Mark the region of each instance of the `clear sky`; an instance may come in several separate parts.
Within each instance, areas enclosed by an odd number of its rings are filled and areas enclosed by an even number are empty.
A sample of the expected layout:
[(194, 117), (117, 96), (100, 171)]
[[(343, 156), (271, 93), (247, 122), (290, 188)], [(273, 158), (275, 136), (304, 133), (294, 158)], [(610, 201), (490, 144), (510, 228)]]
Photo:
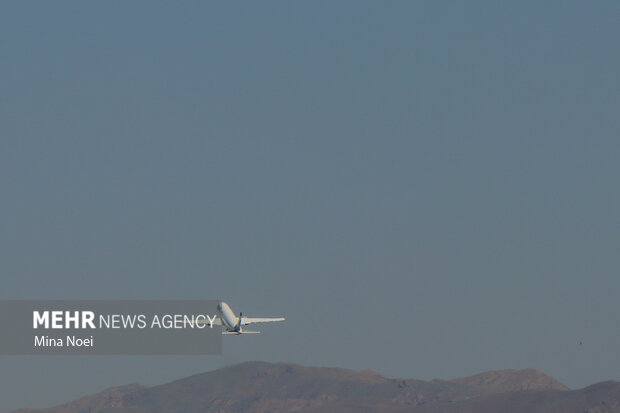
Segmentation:
[(285, 361), (317, 366), (374, 369), (390, 377), (451, 378), (493, 369), (535, 367), (574, 388), (620, 376), (620, 113), (620, 4), (614, 1), (482, 2), (154, 2), (46, 2), (0, 1), (0, 299), (146, 299), (225, 299), (235, 310), (258, 316), (287, 316), (286, 324), (262, 327), (261, 336), (225, 337), (224, 356), (180, 357), (0, 357), (0, 409), (47, 406), (126, 382), (154, 384), (246, 360)]

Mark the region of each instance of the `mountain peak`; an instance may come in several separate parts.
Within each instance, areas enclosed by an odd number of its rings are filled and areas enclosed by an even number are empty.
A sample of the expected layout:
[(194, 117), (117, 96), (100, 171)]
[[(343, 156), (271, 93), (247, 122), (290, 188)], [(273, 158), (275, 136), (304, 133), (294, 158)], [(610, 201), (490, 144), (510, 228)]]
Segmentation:
[(508, 391), (539, 390), (556, 390), (563, 391), (570, 390), (568, 387), (549, 376), (535, 369), (529, 368), (528, 369), (516, 370), (510, 369), (489, 371), (471, 376), (450, 380), (451, 382), (465, 385), (476, 388), (484, 388), (493, 392)]

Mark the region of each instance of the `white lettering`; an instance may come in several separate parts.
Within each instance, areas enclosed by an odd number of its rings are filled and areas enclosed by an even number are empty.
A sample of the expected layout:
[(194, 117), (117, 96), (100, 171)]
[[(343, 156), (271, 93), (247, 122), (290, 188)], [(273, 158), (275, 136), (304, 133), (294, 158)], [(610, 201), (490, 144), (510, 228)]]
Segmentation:
[(34, 347), (63, 347), (63, 343), (62, 339), (58, 338), (50, 338), (47, 336), (35, 336), (34, 341)]
[(93, 345), (93, 336), (90, 336), (90, 338), (84, 339), (80, 338), (76, 338), (76, 336), (67, 336), (67, 344), (68, 346), (79, 347), (92, 347)]
[(63, 319), (62, 314), (63, 316), (63, 311), (52, 311), (51, 313), (52, 325), (51, 329), (62, 329), (63, 327), (62, 323)]
[[(80, 316), (79, 318), (80, 313), (78, 311), (74, 311), (72, 316), (70, 311), (66, 311), (65, 318), (65, 328), (79, 328), (79, 322)], [(71, 325), (73, 322), (74, 326), (72, 327)]]
[(82, 314), (82, 328), (87, 328), (87, 326), (92, 329), (96, 328), (93, 321), (95, 317), (94, 313), (91, 311), (83, 311)]
[(49, 328), (49, 315), (48, 311), (44, 311), (42, 315), (39, 311), (34, 311), (33, 314), (33, 329), (37, 329), (39, 325), (43, 324), (45, 329)]

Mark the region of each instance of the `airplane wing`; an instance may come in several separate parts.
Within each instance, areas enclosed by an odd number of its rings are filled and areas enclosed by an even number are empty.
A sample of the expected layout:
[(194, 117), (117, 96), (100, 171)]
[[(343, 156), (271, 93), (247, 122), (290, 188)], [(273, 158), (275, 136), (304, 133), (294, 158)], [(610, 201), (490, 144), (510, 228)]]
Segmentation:
[(246, 317), (242, 317), (241, 321), (241, 325), (247, 325), (257, 323), (276, 322), (280, 321), (284, 321), (285, 319), (284, 317), (274, 318), (258, 318)]
[[(205, 325), (210, 325), (210, 324), (209, 320), (201, 320), (203, 319), (194, 321), (194, 323), (196, 326)], [(216, 326), (220, 326), (222, 325), (222, 321), (221, 318), (218, 317), (213, 320), (213, 325)], [(184, 325), (190, 325), (193, 323), (189, 322), (184, 322)]]
[(232, 335), (251, 334), (258, 334), (261, 332), (259, 331), (252, 331), (244, 330), (239, 332), (233, 331), (224, 331), (223, 330), (222, 335)]

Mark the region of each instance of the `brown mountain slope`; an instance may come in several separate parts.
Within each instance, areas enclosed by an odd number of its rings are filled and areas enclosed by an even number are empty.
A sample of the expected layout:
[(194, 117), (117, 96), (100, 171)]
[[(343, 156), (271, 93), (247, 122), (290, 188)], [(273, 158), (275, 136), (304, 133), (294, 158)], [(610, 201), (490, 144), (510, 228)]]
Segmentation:
[(497, 393), (501, 392), (525, 390), (569, 390), (569, 388), (552, 378), (534, 369), (525, 369), (523, 370), (504, 370), (484, 372), (473, 376), (451, 380), (451, 382), (481, 389), (486, 392)]
[[(131, 384), (122, 386), (109, 388), (99, 393), (81, 398), (63, 405), (48, 409), (43, 411), (52, 411), (55, 413), (67, 413), (97, 411), (101, 411), (108, 408), (121, 407), (125, 402), (126, 397), (138, 391), (146, 388), (145, 386), (134, 384)], [(39, 412), (42, 410), (30, 409), (20, 409), (11, 413), (24, 413)]]
[(496, 394), (460, 402), (434, 411), (438, 413), (457, 413), (505, 412), (558, 413), (620, 413), (620, 382), (601, 382), (583, 389), (575, 391), (520, 391)]
[(407, 379), (390, 379), (371, 371), (357, 372), (343, 369), (306, 367), (292, 364), (277, 364), (249, 362), (189, 377), (166, 384), (149, 388), (133, 385), (111, 389), (64, 405), (42, 410), (28, 410), (29, 413), (143, 413), (273, 412), (357, 412), (362, 411), (385, 412), (508, 412), (604, 412), (615, 412), (620, 400), (620, 383), (608, 382), (577, 391), (564, 391), (566, 387), (549, 377), (534, 370), (507, 370), (485, 373), (460, 379), (426, 381)]

